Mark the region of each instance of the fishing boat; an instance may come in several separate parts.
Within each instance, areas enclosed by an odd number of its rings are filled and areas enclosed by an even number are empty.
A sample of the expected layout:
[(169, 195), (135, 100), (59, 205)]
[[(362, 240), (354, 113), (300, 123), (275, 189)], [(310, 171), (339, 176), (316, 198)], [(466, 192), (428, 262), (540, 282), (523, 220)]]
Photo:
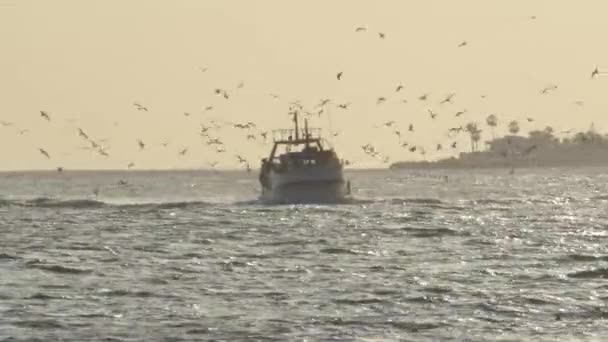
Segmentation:
[(344, 161), (340, 159), (333, 148), (326, 148), (321, 137), (321, 130), (317, 128), (308, 128), (308, 121), (304, 119), (304, 129), (299, 128), (298, 113), (293, 114), (294, 129), (273, 130), (273, 147), (268, 158), (262, 159), (259, 179), (262, 190), (260, 198), (264, 203), (334, 203), (346, 201), (351, 195), (350, 182), (345, 180), (343, 175)]

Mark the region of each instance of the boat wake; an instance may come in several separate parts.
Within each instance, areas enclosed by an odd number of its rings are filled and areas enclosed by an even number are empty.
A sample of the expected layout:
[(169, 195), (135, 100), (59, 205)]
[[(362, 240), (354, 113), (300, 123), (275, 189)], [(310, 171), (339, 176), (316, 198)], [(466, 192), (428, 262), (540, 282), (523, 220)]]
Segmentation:
[(153, 202), (137, 203), (113, 203), (90, 199), (61, 199), (55, 198), (39, 197), (39, 198), (20, 200), (12, 200), (0, 199), (0, 207), (27, 207), (38, 208), (61, 209), (94, 209), (111, 208), (134, 209), (183, 209), (193, 207), (205, 207), (213, 204), (209, 202), (199, 201), (189, 201), (161, 202), (157, 203)]

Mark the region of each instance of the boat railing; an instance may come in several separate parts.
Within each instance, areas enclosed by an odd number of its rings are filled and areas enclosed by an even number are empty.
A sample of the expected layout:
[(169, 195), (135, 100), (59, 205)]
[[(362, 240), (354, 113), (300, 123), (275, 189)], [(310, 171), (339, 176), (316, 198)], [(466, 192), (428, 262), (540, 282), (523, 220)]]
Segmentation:
[[(273, 140), (276, 142), (279, 141), (287, 141), (296, 140), (296, 129), (278, 129), (272, 131)], [(321, 128), (308, 128), (308, 130), (303, 129), (299, 129), (297, 137), (301, 140), (306, 140), (306, 134), (308, 134), (308, 139), (321, 139)]]

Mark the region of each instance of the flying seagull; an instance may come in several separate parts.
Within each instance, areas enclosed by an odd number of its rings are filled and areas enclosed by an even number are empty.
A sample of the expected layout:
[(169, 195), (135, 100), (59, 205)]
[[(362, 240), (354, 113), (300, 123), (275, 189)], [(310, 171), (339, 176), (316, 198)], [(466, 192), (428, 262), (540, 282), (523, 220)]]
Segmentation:
[(399, 84), (396, 88), (396, 92), (398, 92), (404, 88), (405, 87), (401, 84)]
[(45, 150), (41, 148), (39, 148), (39, 152), (43, 155), (48, 159), (50, 159), (51, 158), (48, 152)]
[(47, 112), (43, 111), (40, 111), (40, 113), (41, 117), (42, 117), (48, 121), (51, 121), (51, 119)]
[(459, 47), (463, 47), (467, 45), (468, 44), (467, 41), (463, 41), (457, 46)]
[(337, 79), (340, 80), (341, 80), (341, 79), (343, 72), (339, 72), (337, 75)]
[(357, 27), (355, 30), (355, 32), (362, 32), (367, 30), (367, 28), (363, 27)]
[(593, 70), (591, 74), (591, 78), (594, 78), (599, 75), (600, 72), (599, 71), (598, 67), (596, 66), (594, 70)]
[(79, 133), (79, 137), (80, 136), (85, 139), (88, 140), (89, 138), (87, 134), (80, 128), (78, 128)]
[(384, 33), (380, 32), (378, 33), (379, 37), (379, 38), (384, 39), (386, 37)]

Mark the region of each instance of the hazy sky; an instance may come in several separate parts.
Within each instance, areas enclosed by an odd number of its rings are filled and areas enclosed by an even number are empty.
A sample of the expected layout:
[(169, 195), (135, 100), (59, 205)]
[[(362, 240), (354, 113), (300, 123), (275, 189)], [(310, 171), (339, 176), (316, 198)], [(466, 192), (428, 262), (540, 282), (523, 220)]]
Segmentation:
[[(139, 168), (179, 168), (206, 167), (208, 162), (219, 161), (221, 167), (237, 167), (235, 153), (245, 155), (257, 168), (260, 156), (266, 156), (271, 146), (245, 140), (245, 132), (229, 128), (211, 134), (227, 141), (226, 154), (220, 156), (199, 137), (199, 124), (212, 118), (235, 122), (255, 122), (263, 130), (289, 126), (288, 102), (298, 99), (311, 109), (323, 98), (331, 98), (334, 104), (351, 102), (348, 111), (328, 105), (333, 131), (341, 134), (332, 140), (339, 154), (361, 166), (378, 166), (382, 163), (364, 155), (359, 146), (370, 142), (393, 160), (422, 158), (401, 148), (391, 129), (373, 127), (393, 119), (404, 132), (412, 122), (417, 131), (404, 135), (403, 140), (427, 148), (427, 159), (448, 155), (457, 151), (434, 152), (437, 142), (447, 146), (453, 139), (446, 136), (447, 129), (474, 121), (483, 126), (485, 140), (490, 136), (484, 124), (487, 114), (499, 116), (501, 134), (509, 120), (520, 120), (524, 131), (551, 125), (558, 130), (587, 129), (592, 121), (600, 132), (608, 128), (608, 74), (593, 80), (589, 76), (596, 65), (608, 72), (608, 0), (523, 0), (320, 1), (262, 0), (258, 1), (62, 0), (0, 0), (0, 119), (15, 126), (0, 126), (0, 169), (77, 168), (125, 168), (131, 161)], [(79, 126), (94, 139), (107, 139), (108, 158), (82, 148), (88, 145), (77, 135)], [(328, 115), (310, 124), (329, 130)], [(229, 90), (229, 100), (214, 95), (215, 87)], [(458, 139), (460, 152), (469, 149), (467, 136)], [(456, 93), (452, 104), (438, 104), (448, 93)], [(557, 90), (541, 96), (541, 89), (556, 84)], [(48, 111), (52, 119), (50, 123), (40, 117), (40, 110)], [(38, 152), (40, 146), (52, 155), (50, 161)], [(150, 111), (137, 111), (134, 101), (146, 106)], [(437, 111), (439, 117), (432, 121), (426, 109)], [(136, 139), (142, 139), (148, 146), (140, 152)], [(467, 113), (456, 119), (453, 113), (466, 109)], [(178, 150), (189, 147), (187, 155), (179, 157)], [(424, 93), (430, 94), (426, 102), (416, 99)], [(377, 97), (386, 97), (386, 103), (376, 105)], [(406, 87), (398, 93), (394, 90), (400, 82)], [(367, 32), (354, 32), (359, 25), (367, 28)], [(338, 71), (343, 72), (342, 80), (335, 79)], [(385, 39), (379, 39), (378, 32), (386, 33)], [(276, 101), (268, 93), (281, 95)], [(536, 118), (529, 124), (526, 117)]]

